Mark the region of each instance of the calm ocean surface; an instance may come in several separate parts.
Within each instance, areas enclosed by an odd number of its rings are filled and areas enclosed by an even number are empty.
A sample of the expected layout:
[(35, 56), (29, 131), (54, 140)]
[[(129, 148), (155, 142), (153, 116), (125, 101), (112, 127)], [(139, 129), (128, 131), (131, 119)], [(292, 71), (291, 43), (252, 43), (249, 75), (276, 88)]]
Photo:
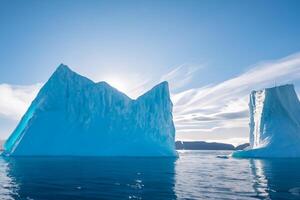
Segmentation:
[(96, 199), (213, 199), (300, 199), (300, 159), (275, 159), (271, 160), (218, 158), (219, 155), (230, 155), (230, 151), (179, 151), (179, 159), (167, 158), (63, 158), (0, 158), (0, 199), (24, 199), (28, 200), (35, 199), (45, 200), (49, 199), (60, 200), (69, 199), (87, 200)]

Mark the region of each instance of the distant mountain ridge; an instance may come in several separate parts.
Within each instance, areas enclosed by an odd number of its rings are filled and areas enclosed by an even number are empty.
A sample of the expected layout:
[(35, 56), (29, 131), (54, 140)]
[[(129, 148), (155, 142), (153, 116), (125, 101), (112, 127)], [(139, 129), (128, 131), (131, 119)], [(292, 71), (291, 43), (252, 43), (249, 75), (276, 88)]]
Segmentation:
[(176, 141), (175, 145), (177, 150), (240, 150), (245, 148), (249, 146), (249, 144), (247, 143), (239, 145), (236, 147), (235, 148), (232, 144), (220, 143), (214, 142), (196, 141)]
[(243, 150), (250, 146), (250, 143), (245, 143), (240, 145), (239, 145), (235, 147), (235, 150)]
[[(224, 143), (217, 143), (215, 142), (211, 143), (203, 141), (195, 141), (191, 142), (187, 141), (176, 141), (176, 150), (243, 150), (248, 147), (249, 147), (250, 144), (248, 143), (241, 144), (235, 147), (233, 145)], [(5, 142), (5, 140), (0, 140), (0, 150), (3, 150), (3, 146)], [(190, 144), (191, 143), (193, 144)]]

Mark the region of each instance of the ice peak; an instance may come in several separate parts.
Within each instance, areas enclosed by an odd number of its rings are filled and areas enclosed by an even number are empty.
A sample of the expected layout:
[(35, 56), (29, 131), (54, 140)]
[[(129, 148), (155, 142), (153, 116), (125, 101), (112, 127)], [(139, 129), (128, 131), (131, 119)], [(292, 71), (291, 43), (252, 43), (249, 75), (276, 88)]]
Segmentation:
[(265, 89), (268, 90), (274, 90), (289, 91), (294, 91), (295, 89), (294, 90), (294, 85), (292, 84), (287, 84), (283, 85), (277, 86), (270, 88)]
[(153, 88), (151, 88), (156, 90), (158, 89), (161, 90), (167, 90), (168, 91), (169, 90), (169, 86), (167, 81), (164, 81), (158, 84)]
[(53, 72), (52, 77), (62, 77), (66, 78), (66, 76), (71, 76), (69, 75), (77, 74), (75, 72), (70, 69), (67, 65), (61, 64), (56, 68), (56, 69), (54, 73)]
[(145, 97), (148, 98), (149, 96), (158, 97), (162, 97), (160, 98), (161, 100), (167, 98), (165, 99), (170, 99), (169, 90), (168, 82), (166, 81), (164, 81), (158, 84), (148, 91), (139, 97), (138, 99), (145, 98)]
[(262, 89), (263, 90), (252, 91), (250, 97), (251, 95), (253, 99), (256, 95), (260, 95), (263, 94), (265, 99), (266, 98), (268, 97), (273, 99), (273, 101), (274, 102), (275, 102), (274, 100), (277, 99), (287, 98), (297, 100), (297, 95), (293, 84), (284, 84), (286, 85), (281, 85), (273, 87)]
[(172, 116), (172, 104), (168, 90), (168, 82), (163, 82), (155, 86), (138, 100), (131, 99), (124, 94), (105, 82), (96, 83), (83, 76), (72, 71), (68, 66), (61, 64), (42, 88), (23, 117), (14, 131), (5, 144), (5, 155), (18, 156), (31, 156), (35, 155), (42, 156), (176, 156), (174, 141), (175, 137), (175, 129)]
[(94, 82), (89, 79), (77, 73), (70, 69), (67, 65), (63, 64), (60, 64), (50, 78), (52, 81), (48, 81), (55, 84), (61, 83), (74, 82), (74, 84), (91, 84)]
[(256, 90), (252, 91), (252, 93), (264, 91), (280, 90), (294, 90), (294, 85), (292, 84), (283, 84), (285, 85), (281, 85), (267, 88), (259, 90)]
[[(111, 92), (121, 94), (126, 97), (130, 99), (127, 95), (111, 85), (105, 81), (95, 82), (77, 73), (71, 69), (66, 65), (62, 63), (63, 64), (60, 64), (52, 75), (50, 79), (52, 81), (46, 82), (50, 85), (55, 85), (59, 84), (64, 85), (68, 85), (75, 88), (81, 85), (80, 87), (83, 85), (89, 85), (93, 87), (94, 88), (98, 88), (99, 91), (104, 89)], [(154, 97), (161, 97), (162, 100), (168, 100), (170, 99), (168, 81), (164, 81), (156, 85), (151, 89), (139, 97), (138, 98), (138, 99), (151, 96)]]
[(57, 67), (56, 72), (62, 73), (63, 72), (73, 72), (68, 66), (62, 63)]

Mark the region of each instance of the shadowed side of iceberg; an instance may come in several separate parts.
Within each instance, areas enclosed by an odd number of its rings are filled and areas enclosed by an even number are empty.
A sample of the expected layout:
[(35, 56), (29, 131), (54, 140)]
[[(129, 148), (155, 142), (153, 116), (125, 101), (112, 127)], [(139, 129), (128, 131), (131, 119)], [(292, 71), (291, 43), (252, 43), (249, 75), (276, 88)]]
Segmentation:
[(64, 65), (60, 65), (50, 78), (42, 88), (15, 130), (4, 145), (4, 154), (10, 156), (176, 156), (175, 143), (175, 131), (172, 114), (172, 103), (170, 99), (169, 91), (167, 82), (162, 82), (146, 93), (135, 100), (131, 99), (126, 95), (104, 82), (96, 83), (74, 72)]
[(249, 111), (250, 109), (250, 147), (243, 151), (237, 151), (232, 154), (233, 157), (258, 157), (262, 158), (275, 157), (300, 157), (300, 104), (299, 100), (292, 84), (285, 85), (257, 91), (253, 91), (250, 96)]

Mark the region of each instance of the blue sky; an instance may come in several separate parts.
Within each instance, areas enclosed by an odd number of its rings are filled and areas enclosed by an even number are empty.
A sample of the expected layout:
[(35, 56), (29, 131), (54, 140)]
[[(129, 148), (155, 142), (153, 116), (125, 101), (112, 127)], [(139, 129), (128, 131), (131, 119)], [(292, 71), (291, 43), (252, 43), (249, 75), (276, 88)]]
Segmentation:
[[(276, 79), (281, 84), (293, 82), (299, 91), (298, 65), (292, 62), (290, 70), (275, 66), (292, 61), (298, 62), (300, 43), (300, 12), (300, 1), (213, 1), (75, 1), (7, 1), (1, 0), (0, 6), (0, 110), (0, 138), (5, 138), (13, 128), (24, 111), (38, 90), (60, 63), (66, 64), (76, 71), (96, 81), (106, 80), (114, 86), (134, 97), (145, 91), (161, 80), (169, 80), (173, 97), (175, 121), (177, 125), (179, 139), (225, 140), (247, 138), (247, 116), (243, 116), (245, 126), (232, 129), (233, 120), (229, 118), (222, 121), (223, 125), (231, 127), (230, 131), (217, 128), (220, 119), (205, 123), (205, 130), (194, 124), (195, 128), (188, 128), (180, 132), (186, 125), (180, 123), (181, 116), (177, 113), (183, 113), (182, 102), (177, 103), (178, 98), (185, 95), (191, 89), (196, 93), (203, 93), (203, 88), (212, 89), (238, 77), (251, 80), (252, 76), (245, 76), (253, 69), (261, 72), (266, 68), (273, 70), (270, 76), (258, 78), (256, 84), (247, 82), (242, 94), (227, 94), (241, 100), (240, 104), (228, 108), (232, 109), (240, 106), (244, 109), (236, 111), (242, 113), (245, 109), (245, 96), (250, 90), (272, 85)], [(225, 110), (212, 110), (208, 107), (195, 112), (200, 115), (216, 116)], [(230, 100), (213, 102), (218, 105), (223, 105), (223, 109), (230, 104)], [(198, 106), (202, 105), (203, 97), (196, 96)], [(238, 84), (229, 84), (232, 89), (239, 88)]]

